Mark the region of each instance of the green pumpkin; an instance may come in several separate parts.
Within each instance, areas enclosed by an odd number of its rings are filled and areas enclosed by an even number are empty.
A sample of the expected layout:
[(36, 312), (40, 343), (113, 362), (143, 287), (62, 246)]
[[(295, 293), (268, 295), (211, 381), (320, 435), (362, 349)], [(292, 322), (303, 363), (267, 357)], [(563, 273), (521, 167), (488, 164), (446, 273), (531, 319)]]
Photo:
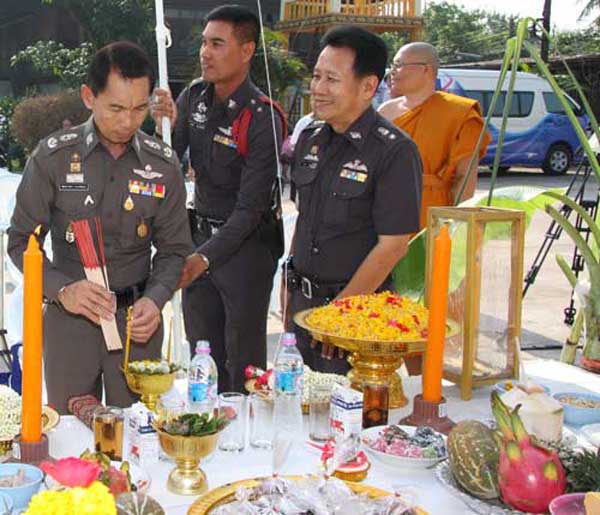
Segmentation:
[(467, 420), (458, 423), (451, 431), (448, 437), (447, 446), (450, 465), (454, 477), (461, 487), (474, 496), (483, 499), (494, 499), (499, 497), (497, 470), (499, 459), (499, 450), (492, 430), (479, 421)]

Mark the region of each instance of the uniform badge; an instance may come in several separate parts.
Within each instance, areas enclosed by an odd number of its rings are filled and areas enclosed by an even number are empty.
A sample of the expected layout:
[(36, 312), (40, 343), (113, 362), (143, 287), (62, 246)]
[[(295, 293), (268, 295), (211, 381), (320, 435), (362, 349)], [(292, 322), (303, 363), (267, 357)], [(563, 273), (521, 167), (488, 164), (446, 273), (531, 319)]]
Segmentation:
[(47, 141), (47, 145), (49, 149), (53, 149), (57, 147), (58, 142), (57, 138), (54, 137), (50, 137)]
[(384, 136), (386, 136), (390, 133), (389, 129), (388, 129), (384, 127), (378, 127), (378, 132)]
[(171, 148), (167, 146), (166, 145), (163, 149), (163, 155), (164, 153), (165, 157), (170, 158), (172, 157), (173, 152)]
[(349, 133), (349, 134), (351, 138), (356, 140), (357, 139), (361, 139), (362, 137), (361, 133), (353, 131)]
[(84, 206), (92, 205), (96, 204), (95, 203), (91, 195), (87, 195), (84, 201)]
[(340, 174), (340, 177), (348, 179), (354, 181), (362, 183), (366, 182), (368, 176), (366, 173), (358, 172), (350, 170), (343, 168)]
[(237, 103), (232, 99), (230, 99), (228, 103), (228, 108), (231, 109), (235, 109), (233, 108), (237, 107)]
[(143, 170), (133, 168), (133, 173), (145, 179), (150, 180), (159, 178), (163, 177), (163, 174), (158, 172), (152, 171), (152, 169), (150, 165), (146, 165), (145, 169)]
[(147, 139), (144, 139), (144, 143), (149, 147), (155, 150), (160, 150), (161, 147), (159, 143), (155, 141)]
[(65, 239), (67, 243), (72, 244), (75, 240), (75, 238), (73, 228), (71, 223), (69, 223), (65, 233)]
[(132, 198), (131, 195), (128, 195), (123, 205), (124, 210), (130, 212), (128, 211), (132, 211), (134, 207), (134, 203)]
[(233, 149), (237, 149), (237, 145), (233, 139), (219, 134), (215, 134), (213, 138), (213, 141), (221, 144)]
[(86, 138), (86, 145), (89, 146), (91, 145), (94, 139), (94, 137), (92, 133), (90, 133)]
[(60, 136), (60, 138), (59, 138), (61, 142), (67, 142), (78, 137), (77, 133), (68, 133)]
[(232, 137), (232, 128), (231, 126), (226, 128), (222, 127), (218, 127), (218, 130), (224, 134), (225, 136)]
[(141, 218), (138, 223), (136, 232), (137, 232), (138, 237), (142, 239), (146, 237), (147, 236), (149, 231), (148, 226), (143, 218)]
[(313, 145), (310, 150), (310, 152), (312, 155), (316, 155), (317, 154), (319, 149), (318, 145)]
[(130, 180), (128, 184), (129, 193), (133, 194), (151, 197), (160, 198), (164, 198), (166, 193), (166, 188), (164, 184), (152, 183), (144, 181)]
[(70, 162), (70, 173), (73, 174), (80, 174), (81, 172), (81, 159), (80, 155), (76, 152), (72, 154)]

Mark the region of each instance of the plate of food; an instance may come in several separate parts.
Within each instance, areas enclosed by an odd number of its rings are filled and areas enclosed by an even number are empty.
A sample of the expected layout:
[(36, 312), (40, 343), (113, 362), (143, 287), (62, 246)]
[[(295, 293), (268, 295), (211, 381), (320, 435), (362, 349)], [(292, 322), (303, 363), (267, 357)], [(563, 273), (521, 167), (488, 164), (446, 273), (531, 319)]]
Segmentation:
[(102, 471), (99, 480), (107, 486), (114, 495), (124, 492), (144, 492), (149, 489), (151, 482), (150, 476), (140, 467), (135, 464), (128, 461), (113, 461), (105, 454), (98, 452), (91, 452), (88, 450), (81, 454), (81, 459), (94, 462), (102, 467)]
[(426, 469), (447, 458), (447, 451), (444, 435), (435, 431), (431, 428), (424, 426), (418, 427), (399, 425), (375, 426), (365, 430), (361, 433), (361, 440), (368, 454), (384, 464), (396, 468), (415, 468)]

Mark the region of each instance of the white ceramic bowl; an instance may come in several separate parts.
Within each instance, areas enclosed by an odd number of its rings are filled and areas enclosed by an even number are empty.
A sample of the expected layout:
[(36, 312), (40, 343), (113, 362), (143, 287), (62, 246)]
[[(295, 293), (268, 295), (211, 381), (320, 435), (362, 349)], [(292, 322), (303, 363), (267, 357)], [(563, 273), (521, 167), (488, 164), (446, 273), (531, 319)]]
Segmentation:
[[(436, 464), (445, 459), (445, 457), (439, 458), (415, 458), (398, 456), (390, 454), (371, 448), (370, 443), (376, 440), (387, 426), (376, 426), (371, 428), (363, 430), (361, 434), (361, 440), (365, 449), (369, 456), (384, 464), (397, 469), (422, 469), (433, 468)], [(410, 435), (414, 433), (417, 428), (412, 426), (407, 426), (401, 425), (400, 428)], [(442, 435), (445, 441), (446, 436)]]

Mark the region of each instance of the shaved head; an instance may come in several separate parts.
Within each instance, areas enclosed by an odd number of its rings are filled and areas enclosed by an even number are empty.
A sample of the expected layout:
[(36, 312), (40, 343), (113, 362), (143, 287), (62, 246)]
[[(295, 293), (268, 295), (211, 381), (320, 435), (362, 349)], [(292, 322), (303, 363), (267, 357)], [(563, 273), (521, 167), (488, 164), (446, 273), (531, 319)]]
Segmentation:
[(403, 46), (399, 49), (398, 54), (403, 53), (401, 54), (417, 61), (431, 64), (437, 76), (439, 64), (439, 57), (436, 48), (431, 44), (424, 42), (413, 42)]

